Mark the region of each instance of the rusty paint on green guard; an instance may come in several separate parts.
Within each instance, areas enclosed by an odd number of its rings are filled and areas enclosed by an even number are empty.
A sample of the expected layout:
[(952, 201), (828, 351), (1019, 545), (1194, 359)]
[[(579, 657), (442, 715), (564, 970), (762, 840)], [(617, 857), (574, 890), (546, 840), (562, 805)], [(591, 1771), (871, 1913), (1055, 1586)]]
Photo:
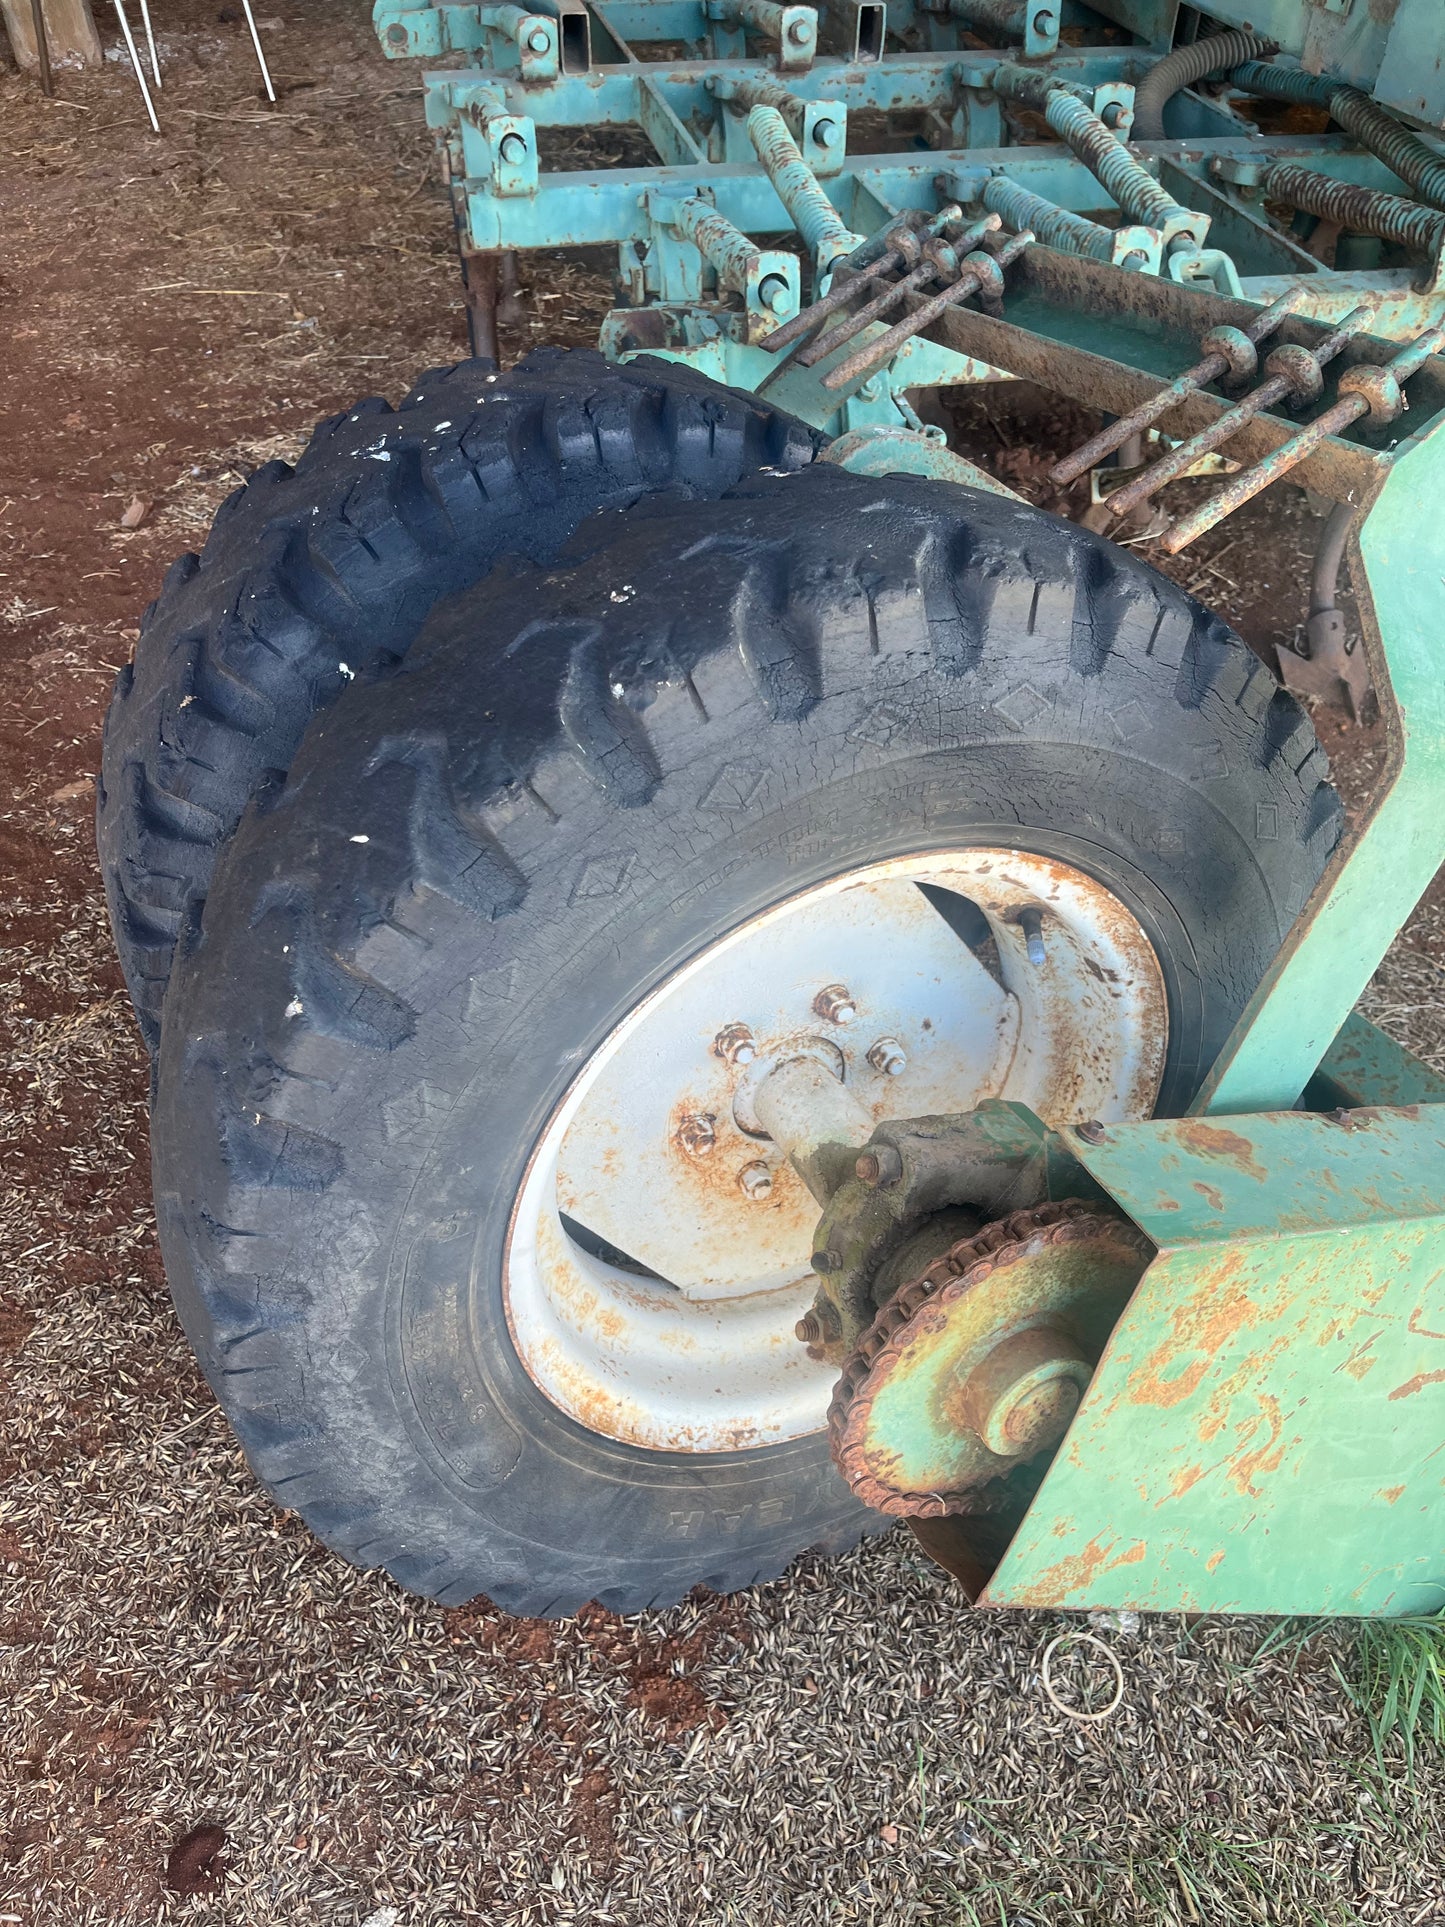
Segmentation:
[(1260, 1613), (1398, 1614), (1438, 1611), (1445, 1600), (1445, 1109), (1422, 1105), (1325, 1117), (1293, 1112), (1224, 1120), (1182, 1119), (1109, 1126), (1100, 1144), (1061, 1132), (1060, 1143), (1161, 1248), (1113, 1333), (1078, 1416), (980, 1603)]

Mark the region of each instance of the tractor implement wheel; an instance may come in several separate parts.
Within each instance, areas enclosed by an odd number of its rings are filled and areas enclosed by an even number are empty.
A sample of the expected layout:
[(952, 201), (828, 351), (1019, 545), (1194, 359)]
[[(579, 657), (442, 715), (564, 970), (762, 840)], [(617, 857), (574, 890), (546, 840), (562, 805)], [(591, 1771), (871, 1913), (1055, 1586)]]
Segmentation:
[(812, 461), (822, 438), (789, 418), (674, 364), (643, 360), (619, 369), (593, 351), (539, 350), (506, 375), (480, 360), (430, 372), (396, 410), (374, 397), (319, 425), (295, 467), (268, 462), (222, 505), (201, 554), (180, 557), (144, 618), (134, 662), (120, 672), (107, 719), (98, 800), (98, 840), (114, 937), (143, 1035), (154, 1053), (175, 939), (184, 919), (204, 901), (217, 855), (260, 783), (284, 774), (311, 718), (349, 685), (393, 669), (437, 600), (479, 581), (506, 552), (545, 563), (589, 514), (663, 490), (711, 500), (759, 466), (796, 467)]
[(810, 1254), (819, 1208), (771, 1135), (778, 1066), (794, 1065), (860, 1127), (1016, 1097), (1053, 1123), (1180, 1111), (1196, 1089), (1336, 843), (1340, 809), (1306, 715), (1234, 635), (1183, 592), (1110, 543), (1010, 500), (928, 480), (863, 478), (825, 465), (754, 477), (717, 504), (652, 502), (595, 517), (548, 568), (507, 567), (435, 610), (398, 674), (332, 704), (223, 851), (202, 916), (181, 939), (159, 1064), (153, 1140), (164, 1253), (183, 1321), (256, 1471), (338, 1552), (448, 1602), (483, 1593), (517, 1613), (568, 1613), (590, 1598), (624, 1611), (768, 1578), (807, 1546), (842, 1548), (877, 1523), (831, 1467), (826, 1421), (834, 1376), (794, 1334), (815, 1293)]

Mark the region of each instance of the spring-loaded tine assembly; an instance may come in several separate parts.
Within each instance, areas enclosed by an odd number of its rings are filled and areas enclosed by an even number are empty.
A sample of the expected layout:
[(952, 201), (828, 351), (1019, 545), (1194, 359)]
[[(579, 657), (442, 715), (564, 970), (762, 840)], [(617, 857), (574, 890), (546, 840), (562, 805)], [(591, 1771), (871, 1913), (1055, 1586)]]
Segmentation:
[(1256, 416), (1288, 397), (1301, 404), (1317, 399), (1323, 387), (1322, 367), (1341, 353), (1353, 338), (1367, 331), (1379, 304), (1377, 299), (1356, 306), (1314, 350), (1289, 343), (1273, 350), (1264, 362), (1267, 379), (1205, 429), (1173, 449), (1132, 482), (1108, 496), (1107, 506), (1113, 515), (1122, 515), (1154, 494), (1161, 486), (1179, 476), (1202, 456), (1215, 450)]
[[(857, 294), (860, 281), (867, 281), (904, 265), (916, 233), (932, 223), (921, 211), (909, 210), (867, 241), (833, 268), (833, 281), (827, 293), (769, 334), (760, 345), (775, 353), (809, 333), (814, 327), (846, 306)], [(957, 218), (961, 211), (951, 207), (943, 212)]]
[[(818, 336), (798, 353), (799, 363), (810, 366), (841, 348), (845, 342), (905, 298), (906, 294), (933, 281), (956, 276), (961, 258), (978, 246), (987, 234), (998, 230), (1003, 225), (996, 215), (973, 222), (950, 238), (933, 237), (923, 246), (923, 258), (900, 279), (883, 287), (863, 307), (847, 315), (842, 322)], [(952, 211), (961, 217), (961, 209)]]
[(1036, 239), (1032, 231), (1027, 229), (1010, 237), (994, 256), (978, 250), (965, 256), (958, 279), (884, 333), (855, 352), (823, 378), (823, 386), (831, 392), (849, 386), (895, 354), (911, 338), (930, 325), (948, 308), (980, 292), (999, 298), (1003, 290), (1003, 270)]
[(1109, 424), (1050, 470), (1050, 479), (1060, 487), (1072, 482), (1122, 447), (1131, 437), (1144, 431), (1192, 395), (1226, 374), (1241, 382), (1255, 375), (1258, 363), (1257, 346), (1306, 300), (1305, 289), (1295, 288), (1251, 318), (1242, 329), (1219, 326), (1201, 337), (1202, 359), (1128, 414)]
[(1367, 416), (1381, 427), (1396, 420), (1406, 406), (1401, 385), (1445, 346), (1445, 323), (1426, 331), (1383, 366), (1368, 364), (1347, 367), (1338, 381), (1339, 399), (1313, 422), (1271, 452), (1257, 464), (1233, 477), (1225, 487), (1173, 524), (1161, 544), (1169, 554), (1177, 554), (1192, 541), (1299, 464), (1325, 440)]

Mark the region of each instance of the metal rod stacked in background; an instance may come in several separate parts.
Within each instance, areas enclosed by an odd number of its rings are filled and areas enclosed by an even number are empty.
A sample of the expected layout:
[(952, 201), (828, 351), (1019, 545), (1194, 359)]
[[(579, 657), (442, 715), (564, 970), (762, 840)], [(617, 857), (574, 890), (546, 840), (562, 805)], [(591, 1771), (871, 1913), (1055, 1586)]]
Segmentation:
[(153, 132), (159, 136), (160, 131), (156, 113), (128, 20), (121, 0), (112, 0), (142, 95)]

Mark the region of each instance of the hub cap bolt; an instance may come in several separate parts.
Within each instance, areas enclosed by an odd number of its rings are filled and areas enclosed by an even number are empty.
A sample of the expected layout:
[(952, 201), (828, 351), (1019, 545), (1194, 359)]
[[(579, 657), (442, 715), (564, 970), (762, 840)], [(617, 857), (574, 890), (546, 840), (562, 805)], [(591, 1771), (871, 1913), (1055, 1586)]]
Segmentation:
[(900, 1076), (907, 1066), (907, 1060), (900, 1041), (890, 1035), (877, 1040), (867, 1053), (867, 1061), (879, 1073), (892, 1077)]
[(855, 1174), (860, 1181), (871, 1188), (887, 1188), (899, 1181), (903, 1173), (902, 1156), (894, 1146), (884, 1144), (863, 1152), (856, 1161)]
[(713, 1052), (720, 1059), (738, 1066), (744, 1066), (754, 1061), (756, 1054), (756, 1044), (750, 1028), (741, 1022), (733, 1022), (725, 1026), (714, 1039)]
[(751, 1202), (763, 1201), (769, 1196), (773, 1187), (773, 1176), (767, 1165), (761, 1162), (754, 1162), (745, 1166), (738, 1174), (738, 1184), (744, 1195)]
[(813, 1000), (813, 1011), (826, 1021), (845, 1026), (852, 1022), (857, 1015), (856, 1005), (846, 985), (835, 983), (821, 989)]
[(674, 1141), (684, 1154), (694, 1159), (701, 1159), (711, 1154), (716, 1144), (715, 1117), (710, 1114), (688, 1114), (682, 1118), (674, 1135)]

